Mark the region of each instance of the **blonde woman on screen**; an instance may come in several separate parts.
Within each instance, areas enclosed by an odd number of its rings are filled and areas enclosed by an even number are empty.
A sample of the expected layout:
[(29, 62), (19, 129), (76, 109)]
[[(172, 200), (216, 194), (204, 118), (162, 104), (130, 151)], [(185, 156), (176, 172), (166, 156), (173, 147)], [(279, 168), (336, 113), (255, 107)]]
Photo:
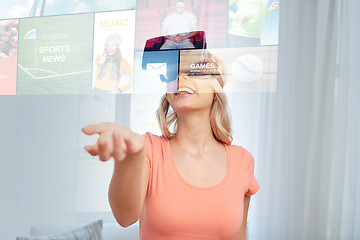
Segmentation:
[[(132, 87), (132, 80), (128, 80), (133, 78), (133, 71), (131, 66), (122, 56), (120, 48), (121, 43), (121, 39), (119, 35), (115, 33), (108, 35), (105, 41), (104, 51), (102, 55), (98, 55), (95, 59), (95, 63), (97, 67), (96, 74), (95, 82), (93, 90), (93, 94), (119, 93), (129, 91)], [(127, 79), (125, 80), (125, 75), (127, 75)], [(126, 83), (121, 84), (124, 80)], [(119, 83), (122, 85), (120, 87)]]
[(256, 193), (259, 187), (254, 175), (254, 161), (252, 155), (242, 147), (231, 145), (232, 138), (226, 98), (222, 91), (225, 82), (223, 65), (218, 59), (207, 52), (191, 57), (192, 63), (180, 65), (177, 93), (168, 93), (163, 96), (157, 114), (163, 136), (158, 136), (148, 133), (140, 135), (123, 126), (111, 123), (102, 123), (85, 127), (83, 130), (86, 135), (99, 134), (98, 142), (85, 148), (93, 156), (98, 155), (102, 162), (114, 157), (115, 167), (109, 190), (109, 200), (114, 215), (121, 226), (128, 226), (140, 219), (140, 239), (174, 240), (179, 239), (246, 239), (246, 225), (250, 196)]

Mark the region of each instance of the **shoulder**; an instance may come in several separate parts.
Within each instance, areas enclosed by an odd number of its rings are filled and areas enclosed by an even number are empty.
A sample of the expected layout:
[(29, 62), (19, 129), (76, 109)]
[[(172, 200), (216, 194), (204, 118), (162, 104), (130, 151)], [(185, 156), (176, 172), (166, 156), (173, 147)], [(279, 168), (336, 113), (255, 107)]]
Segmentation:
[(226, 145), (228, 149), (232, 152), (241, 153), (247, 155), (251, 155), (251, 154), (248, 150), (241, 146), (237, 145), (227, 144), (229, 145)]
[(164, 18), (163, 23), (167, 23), (169, 21), (173, 18), (175, 17), (175, 13), (173, 13), (168, 15)]
[(186, 17), (196, 18), (195, 14), (191, 13), (193, 12), (186, 11), (183, 13), (187, 16)]
[(148, 131), (145, 135), (145, 162), (147, 162), (152, 168), (153, 163), (153, 159), (157, 159), (162, 156), (163, 151), (165, 151), (165, 144), (168, 140), (164, 137), (155, 135), (149, 132)]
[(161, 145), (167, 141), (168, 141), (165, 137), (161, 136), (155, 135), (149, 132), (148, 131), (145, 135), (146, 152), (150, 152), (155, 151), (153, 150), (157, 148), (155, 147), (160, 147)]
[(145, 135), (146, 141), (161, 141), (159, 142), (167, 141), (163, 136), (159, 136), (151, 133), (152, 132), (146, 132)]
[(249, 166), (254, 165), (254, 158), (252, 154), (248, 150), (241, 146), (235, 145), (226, 145), (228, 149), (229, 153), (229, 157), (233, 159), (237, 160)]

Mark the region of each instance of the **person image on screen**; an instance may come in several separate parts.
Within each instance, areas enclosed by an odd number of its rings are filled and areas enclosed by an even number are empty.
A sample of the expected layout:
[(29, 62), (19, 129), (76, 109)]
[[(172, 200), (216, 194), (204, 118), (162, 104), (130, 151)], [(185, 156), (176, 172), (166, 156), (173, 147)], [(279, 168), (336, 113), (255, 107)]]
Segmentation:
[(176, 0), (175, 3), (175, 12), (165, 17), (162, 23), (161, 29), (161, 33), (166, 39), (165, 43), (161, 46), (160, 50), (167, 49), (179, 49), (194, 48), (193, 44), (190, 40), (190, 38), (196, 35), (198, 27), (198, 22), (196, 16), (192, 13), (185, 10), (185, 0)]
[(179, 239), (245, 239), (248, 208), (251, 196), (260, 189), (254, 174), (254, 161), (252, 155), (242, 147), (231, 144), (232, 140), (231, 129), (226, 97), (222, 91), (225, 83), (224, 67), (218, 58), (203, 50), (197, 57), (193, 57), (192, 63), (182, 65), (178, 78), (177, 93), (166, 93), (161, 99), (157, 115), (162, 133), (162, 137), (148, 133), (141, 135), (124, 126), (111, 123), (101, 123), (84, 127), (83, 132), (88, 135), (99, 134), (96, 144), (84, 147), (93, 156), (98, 155), (101, 161), (108, 161), (112, 156), (115, 166), (109, 189), (109, 201), (114, 215), (120, 225), (128, 226), (140, 219), (140, 239), (174, 240)]
[[(119, 93), (128, 91), (132, 89), (132, 81), (133, 73), (131, 65), (123, 58), (120, 49), (121, 39), (119, 35), (115, 33), (108, 35), (105, 41), (104, 53), (102, 55), (98, 55), (95, 59), (95, 61), (97, 68), (95, 82), (94, 86), (93, 93), (97, 94), (108, 93)], [(119, 85), (123, 79), (126, 83)], [(127, 74), (127, 79), (124, 78)]]
[[(271, 3), (270, 7), (268, 7), (269, 3), (268, 0), (229, 0), (229, 12), (228, 16), (231, 21), (230, 27), (229, 28), (227, 42), (228, 40), (228, 47), (245, 47), (260, 46), (260, 40), (267, 15), (268, 16), (275, 10), (279, 8), (279, 2), (275, 0)], [(235, 6), (236, 12), (232, 11), (232, 6)]]
[(0, 33), (0, 57), (8, 57), (9, 52), (12, 46), (11, 41), (12, 36), (10, 31), (6, 31), (2, 33)]

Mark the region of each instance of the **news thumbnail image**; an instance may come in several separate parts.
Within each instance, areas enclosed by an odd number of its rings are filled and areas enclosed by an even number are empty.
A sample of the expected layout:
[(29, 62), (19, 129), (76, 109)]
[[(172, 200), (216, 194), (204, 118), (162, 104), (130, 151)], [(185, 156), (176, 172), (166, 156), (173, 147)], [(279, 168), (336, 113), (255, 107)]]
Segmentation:
[(1, 20), (0, 23), (0, 95), (12, 95), (16, 94), (16, 78), (17, 62), (18, 40), (18, 26), (19, 20)]
[(155, 0), (137, 0), (137, 10), (136, 43), (136, 49), (142, 49), (145, 47), (147, 40), (156, 37), (177, 33), (181, 33), (197, 31), (202, 31), (202, 35), (191, 38), (192, 43), (197, 38), (207, 42), (207, 47), (226, 47), (227, 23), (228, 1), (224, 0), (210, 0), (206, 1), (202, 0), (186, 0), (183, 2), (178, 2), (174, 0), (163, 1)]
[(230, 0), (228, 8), (228, 27), (227, 46), (231, 48), (236, 47), (253, 47), (263, 45), (278, 45), (279, 19), (279, 8), (280, 4), (279, 1), (270, 1), (266, 0), (250, 1)]
[(92, 88), (94, 94), (119, 93), (132, 93), (133, 89), (134, 48), (135, 34), (135, 10), (130, 10), (128, 11), (122, 11), (102, 13), (95, 14), (94, 29), (93, 77)]
[(38, 18), (20, 19), (18, 72), (17, 87), (17, 94), (86, 94), (91, 93), (91, 89), (93, 30), (93, 14), (80, 14), (74, 15)]

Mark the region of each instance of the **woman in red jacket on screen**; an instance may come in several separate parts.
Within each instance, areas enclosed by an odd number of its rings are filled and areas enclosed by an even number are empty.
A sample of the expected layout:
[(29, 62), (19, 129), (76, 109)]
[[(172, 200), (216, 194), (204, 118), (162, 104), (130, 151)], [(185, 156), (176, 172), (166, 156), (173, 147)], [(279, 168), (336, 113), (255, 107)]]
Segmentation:
[[(221, 62), (207, 51), (201, 50), (194, 54), (189, 50), (190, 57), (183, 59), (191, 59), (192, 63), (181, 63), (176, 93), (167, 93), (162, 97), (157, 114), (163, 135), (157, 136), (150, 133), (140, 135), (123, 126), (111, 123), (102, 123), (85, 127), (83, 131), (87, 135), (99, 134), (98, 141), (93, 145), (84, 147), (92, 155), (98, 155), (102, 162), (114, 157), (115, 167), (109, 190), (109, 200), (114, 215), (121, 226), (128, 226), (140, 219), (140, 239), (172, 240), (185, 239), (246, 239), (246, 222), (250, 196), (258, 191), (259, 186), (254, 176), (254, 161), (252, 155), (242, 147), (231, 145), (232, 138), (226, 98), (222, 91), (225, 81), (223, 76), (224, 68)], [(174, 131), (170, 131), (170, 126), (174, 127)]]

